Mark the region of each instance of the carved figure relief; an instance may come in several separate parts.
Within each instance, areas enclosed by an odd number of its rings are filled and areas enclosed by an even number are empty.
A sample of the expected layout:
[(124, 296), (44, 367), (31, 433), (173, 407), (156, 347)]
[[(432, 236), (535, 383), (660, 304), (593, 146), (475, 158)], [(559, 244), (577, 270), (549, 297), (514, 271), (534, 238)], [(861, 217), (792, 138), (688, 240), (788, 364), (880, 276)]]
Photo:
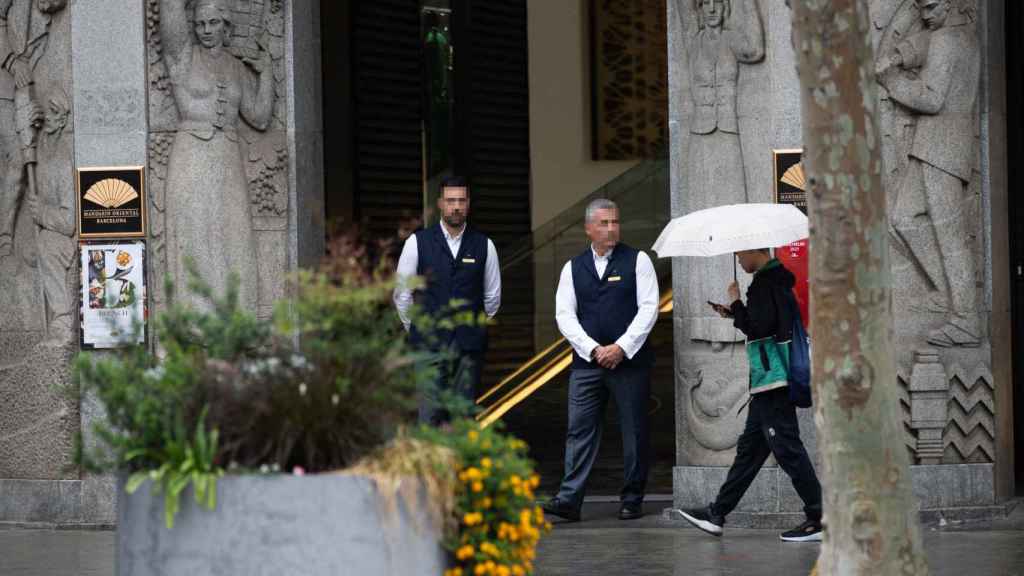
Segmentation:
[[(159, 172), (166, 178), (161, 195), (153, 201), (166, 213), (162, 228), (167, 269), (183, 297), (187, 280), (186, 261), (190, 258), (205, 281), (222, 292), (231, 273), (241, 276), (240, 296), (243, 307), (257, 309), (259, 271), (250, 194), (250, 178), (246, 171), (247, 146), (242, 131), (243, 123), (256, 132), (267, 130), (274, 119), (275, 83), (274, 62), (258, 32), (262, 20), (237, 22), (235, 18), (253, 14), (231, 9), (227, 0), (160, 0), (158, 13), (159, 53), (164, 62), (167, 77), (158, 77), (154, 82), (168, 89), (177, 113), (176, 133), (166, 153), (166, 169)], [(271, 4), (257, 3), (269, 12)], [(156, 143), (157, 148), (168, 142), (163, 138)], [(229, 47), (241, 38), (233, 53)], [(277, 154), (270, 159), (277, 165)]]
[[(33, 270), (28, 274), (16, 274), (14, 290), (31, 293), (27, 298), (14, 298), (6, 303), (24, 309), (29, 307), (38, 318), (32, 325), (47, 335), (47, 342), (57, 345), (70, 344), (73, 333), (73, 301), (68, 275), (75, 257), (74, 190), (71, 176), (72, 136), (70, 132), (69, 73), (69, 27), (65, 0), (0, 0), (0, 115), (0, 153), (4, 161), (0, 170), (0, 261), (8, 268), (24, 264)], [(20, 263), (11, 262), (10, 258), (20, 258)]]
[(74, 350), (76, 317), (71, 279), (75, 277), (75, 236), (73, 164), (73, 142), (70, 16), (67, 0), (0, 0), (0, 295), (0, 388), (14, 402), (0, 402), (0, 422), (4, 422), (0, 443), (0, 478), (78, 479), (79, 473), (70, 460), (80, 420), (78, 405), (56, 392), (58, 386), (70, 384), (70, 365)]
[[(746, 202), (748, 197), (736, 105), (740, 63), (755, 63), (764, 59), (765, 45), (763, 24), (754, 0), (695, 0), (695, 27), (691, 27), (686, 44), (689, 73), (688, 81), (693, 113), (689, 129), (691, 134), (685, 165), (688, 182), (686, 188), (689, 210)], [(733, 328), (731, 320), (721, 318), (703, 303), (709, 300), (720, 302), (724, 288), (733, 278), (733, 257), (729, 255), (693, 261), (686, 281), (688, 298), (698, 304), (691, 308), (700, 312), (691, 321), (690, 338), (710, 342), (717, 351), (726, 343), (743, 341), (743, 335)]]
[(730, 465), (734, 455), (733, 449), (743, 429), (746, 417), (745, 408), (748, 396), (746, 387), (735, 385), (745, 377), (746, 367), (732, 363), (705, 363), (701, 369), (680, 368), (677, 373), (677, 395), (682, 404), (677, 407), (677, 416), (685, 419), (687, 433), (679, 437), (679, 449), (682, 453), (680, 460), (692, 465), (725, 466)]
[[(738, 106), (743, 65), (761, 62), (765, 54), (765, 31), (757, 0), (673, 0), (669, 14), (671, 34), (678, 34), (678, 42), (671, 38), (673, 74), (682, 89), (672, 95), (680, 113), (678, 125), (684, 132), (674, 134), (681, 145), (673, 161), (679, 166), (672, 189), (678, 189), (680, 206), (687, 212), (725, 204), (748, 202), (747, 178)], [(676, 376), (679, 459), (689, 465), (728, 465), (746, 414), (742, 411), (749, 386), (742, 345), (745, 336), (729, 320), (719, 317), (706, 303), (723, 301), (727, 284), (734, 279), (734, 260), (732, 254), (711, 258), (694, 258), (673, 264), (678, 311)], [(741, 291), (749, 280), (740, 276)]]
[(969, 190), (974, 174), (976, 158), (977, 97), (980, 71), (980, 53), (974, 23), (973, 0), (907, 0), (894, 13), (881, 42), (876, 74), (883, 91), (883, 127), (889, 140), (886, 162), (893, 175), (889, 179), (892, 236), (899, 251), (912, 262), (932, 292), (928, 302), (929, 310), (944, 315), (944, 323), (927, 333), (927, 343), (941, 347), (976, 347), (982, 344), (982, 325), (978, 310), (977, 247), (973, 239), (976, 229)]

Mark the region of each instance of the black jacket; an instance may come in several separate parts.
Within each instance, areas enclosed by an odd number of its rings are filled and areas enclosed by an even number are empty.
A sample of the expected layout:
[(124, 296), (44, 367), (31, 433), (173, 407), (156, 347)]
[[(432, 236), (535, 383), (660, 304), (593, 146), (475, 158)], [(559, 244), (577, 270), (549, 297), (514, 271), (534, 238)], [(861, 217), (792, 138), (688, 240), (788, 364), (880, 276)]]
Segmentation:
[(772, 259), (766, 265), (756, 272), (746, 294), (747, 300), (746, 306), (741, 300), (733, 301), (731, 308), (734, 318), (734, 326), (740, 330), (752, 341), (774, 335), (778, 342), (790, 341), (792, 334), (792, 307), (787, 305), (788, 299), (795, 299), (792, 290), (795, 283), (795, 276), (776, 259)]

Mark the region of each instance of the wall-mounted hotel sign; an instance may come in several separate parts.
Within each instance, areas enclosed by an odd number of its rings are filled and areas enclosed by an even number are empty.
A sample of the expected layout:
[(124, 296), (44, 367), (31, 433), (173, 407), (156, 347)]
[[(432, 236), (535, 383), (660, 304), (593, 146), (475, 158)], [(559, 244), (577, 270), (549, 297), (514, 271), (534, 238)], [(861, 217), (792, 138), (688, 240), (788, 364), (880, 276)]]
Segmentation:
[[(806, 185), (804, 166), (802, 162), (803, 149), (785, 149), (781, 150), (773, 150), (774, 188), (775, 203), (792, 204), (807, 214), (807, 197), (805, 189)], [(805, 239), (780, 247), (776, 247), (775, 255), (796, 277), (794, 291), (805, 326), (809, 326), (809, 241)]]
[(79, 237), (83, 239), (98, 238), (131, 238), (144, 237), (146, 229), (146, 203), (144, 181), (144, 167), (140, 166), (130, 167), (108, 167), (80, 168), (77, 173), (78, 223)]
[(785, 149), (781, 150), (773, 150), (775, 203), (793, 204), (806, 214), (807, 208), (804, 167), (802, 162), (803, 150), (799, 149)]

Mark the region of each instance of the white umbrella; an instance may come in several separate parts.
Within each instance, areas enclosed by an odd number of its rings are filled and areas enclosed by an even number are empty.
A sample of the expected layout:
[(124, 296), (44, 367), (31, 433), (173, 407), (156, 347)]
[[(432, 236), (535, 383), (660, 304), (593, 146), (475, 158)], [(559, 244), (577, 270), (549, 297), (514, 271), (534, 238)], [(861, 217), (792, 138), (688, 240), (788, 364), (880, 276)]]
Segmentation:
[(752, 203), (720, 206), (697, 211), (671, 220), (661, 233), (652, 247), (659, 257), (690, 256), (707, 257), (732, 253), (738, 251), (782, 246), (807, 238), (809, 234), (807, 217), (795, 206), (787, 204)]

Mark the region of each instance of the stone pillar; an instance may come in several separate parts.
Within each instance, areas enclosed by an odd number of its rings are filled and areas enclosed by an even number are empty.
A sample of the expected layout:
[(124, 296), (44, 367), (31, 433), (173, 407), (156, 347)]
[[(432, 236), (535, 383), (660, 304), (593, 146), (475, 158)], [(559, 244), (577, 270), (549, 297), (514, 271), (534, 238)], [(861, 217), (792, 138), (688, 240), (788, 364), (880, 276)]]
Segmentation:
[(948, 420), (948, 393), (949, 383), (943, 366), (940, 362), (938, 351), (931, 349), (924, 349), (916, 352), (909, 388), (911, 405), (911, 426), (917, 432), (916, 449), (916, 461), (921, 464), (937, 464), (941, 462), (944, 450), (943, 434)]
[[(147, 154), (146, 83), (143, 4), (136, 0), (79, 0), (70, 4), (72, 19), (72, 59), (74, 78), (75, 161), (77, 167), (104, 166), (145, 166)], [(80, 522), (112, 525), (116, 519), (116, 483), (114, 478), (82, 475)], [(81, 427), (88, 446), (93, 443), (91, 432), (92, 422), (104, 417), (103, 411), (94, 398), (86, 396), (81, 403)]]
[[(1005, 262), (1005, 182), (999, 179), (1005, 137), (992, 127), (1004, 118), (998, 94), (1002, 68), (999, 38), (992, 38), (993, 1), (952, 0), (946, 19), (927, 24), (915, 3), (898, 0), (872, 0), (869, 6), (876, 60), (884, 184), (887, 191), (893, 284), (893, 328), (900, 382), (907, 394), (903, 418), (915, 437), (906, 442), (917, 459), (949, 469), (944, 474), (993, 476), (993, 466), (1009, 467), (1008, 409), (995, 405), (1011, 396), (1007, 359), (1005, 276), (993, 262)], [(668, 0), (672, 215), (679, 216), (704, 207), (735, 202), (773, 202), (772, 149), (802, 148), (799, 93), (790, 34), (791, 13), (783, 0), (733, 0), (703, 7), (703, 18), (691, 0)], [(705, 300), (724, 301), (726, 283), (699, 258), (677, 258), (673, 260), (677, 441), (674, 497), (676, 506), (700, 506), (714, 498), (731, 461), (746, 415), (747, 364), (742, 341), (710, 316)], [(801, 510), (788, 478), (776, 467), (763, 468), (737, 512), (782, 515)], [(938, 112), (928, 107), (920, 78), (949, 73), (950, 90)], [(965, 506), (980, 500), (961, 499), (952, 483), (930, 488), (942, 492), (928, 502)], [(812, 411), (798, 411), (804, 441), (814, 460), (817, 447)], [(716, 7), (723, 6), (730, 21), (718, 37), (705, 29), (717, 26)], [(994, 463), (996, 427), (1002, 432), (1001, 462)], [(740, 271), (741, 292), (749, 277)], [(759, 51), (758, 24), (764, 37)]]

